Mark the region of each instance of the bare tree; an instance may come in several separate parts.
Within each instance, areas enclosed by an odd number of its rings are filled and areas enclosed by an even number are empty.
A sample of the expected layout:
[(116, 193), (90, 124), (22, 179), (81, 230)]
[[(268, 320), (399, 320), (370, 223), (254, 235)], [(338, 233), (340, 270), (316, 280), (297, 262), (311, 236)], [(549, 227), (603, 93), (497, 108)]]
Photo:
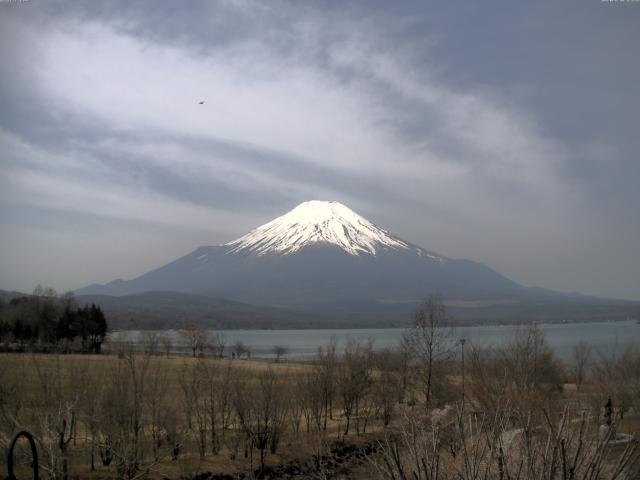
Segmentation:
[(39, 326), (39, 338), (46, 343), (55, 343), (56, 323), (59, 311), (59, 304), (56, 291), (50, 287), (44, 287), (37, 285), (34, 289), (32, 295), (29, 300), (32, 310), (31, 314), (33, 318), (37, 319)]
[(274, 345), (272, 349), (273, 354), (276, 356), (276, 363), (278, 363), (283, 356), (288, 354), (289, 352), (289, 348), (283, 345)]
[(306, 432), (309, 433), (312, 431), (319, 432), (323, 429), (322, 425), (323, 415), (326, 419), (326, 410), (327, 406), (326, 397), (326, 388), (322, 381), (319, 380), (321, 373), (318, 368), (314, 368), (302, 373), (299, 378), (298, 388), (302, 393), (302, 397), (300, 400), (302, 404), (302, 413), (305, 420)]
[(192, 402), (191, 409), (193, 415), (192, 430), (197, 439), (198, 451), (201, 458), (206, 455), (207, 447), (207, 434), (210, 418), (210, 408), (208, 394), (208, 378), (206, 366), (203, 359), (199, 359), (197, 363), (191, 364), (187, 371), (189, 372), (181, 381), (184, 390), (190, 389), (189, 394)]
[(151, 443), (153, 458), (156, 463), (160, 460), (160, 450), (165, 432), (164, 427), (166, 423), (166, 419), (168, 403), (168, 398), (163, 391), (168, 381), (168, 377), (166, 369), (162, 367), (160, 363), (156, 361), (151, 364), (146, 380), (148, 384), (144, 401), (145, 408), (148, 419), (148, 432), (151, 437)]
[[(637, 477), (640, 452), (638, 441), (629, 442), (626, 446), (614, 446), (611, 437), (599, 438), (588, 416), (573, 418), (566, 408), (559, 417), (557, 422), (553, 422), (547, 417), (543, 423), (532, 425), (529, 419), (512, 429), (509, 415), (487, 416), (465, 422), (458, 411), (458, 419), (452, 422), (462, 427), (451, 429), (441, 424), (435, 426), (421, 418), (407, 418), (397, 435), (387, 435), (380, 445), (379, 452), (371, 460), (380, 478), (391, 480), (433, 480), (540, 479), (579, 479), (630, 480)], [(528, 418), (525, 412), (517, 412), (517, 418)]]
[(292, 373), (290, 381), (286, 387), (286, 396), (290, 399), (289, 408), (289, 419), (292, 431), (296, 437), (298, 436), (302, 419), (304, 415), (306, 406), (305, 375), (300, 373)]
[(244, 354), (248, 355), (249, 351), (249, 350), (245, 344), (240, 339), (233, 344), (232, 351), (236, 358), (241, 358)]
[(209, 337), (208, 348), (213, 358), (223, 358), (226, 345), (226, 339), (224, 335), (218, 332), (217, 332)]
[(74, 293), (72, 291), (68, 291), (61, 295), (59, 299), (59, 306), (60, 310), (69, 309), (76, 309), (78, 306)]
[(481, 349), (472, 345), (468, 357), (467, 364), (470, 376), (471, 397), (477, 402), (483, 411), (498, 415), (507, 406), (515, 412), (534, 412), (539, 415), (544, 407), (548, 411), (556, 411), (564, 381), (563, 368), (547, 344), (542, 331), (533, 324), (515, 330), (513, 337), (508, 343), (501, 347)]
[(377, 374), (374, 378), (374, 387), (373, 398), (376, 404), (377, 413), (382, 417), (384, 427), (389, 426), (395, 406), (401, 396), (399, 392), (401, 388), (402, 356), (402, 352), (386, 349), (374, 355), (374, 360)]
[(352, 339), (350, 339), (345, 347), (344, 358), (341, 366), (338, 372), (338, 378), (339, 386), (342, 402), (342, 409), (346, 422), (344, 434), (348, 436), (352, 418), (356, 419), (356, 430), (359, 435), (360, 421), (359, 415), (361, 407), (371, 385), (372, 365), (371, 359), (372, 347), (372, 341), (362, 342)]
[(572, 371), (575, 383), (578, 390), (579, 391), (586, 375), (591, 354), (591, 348), (588, 343), (581, 341), (573, 347), (572, 354), (573, 365), (572, 366)]
[(146, 429), (145, 400), (147, 381), (147, 374), (151, 357), (147, 355), (139, 355), (130, 350), (125, 352), (123, 360), (112, 364), (112, 370), (106, 378), (107, 381), (102, 398), (102, 417), (101, 421), (104, 438), (104, 450), (103, 463), (114, 461), (118, 478), (125, 479), (133, 479), (140, 475), (143, 457), (143, 436)]
[(73, 380), (66, 375), (61, 365), (60, 358), (57, 354), (49, 367), (34, 356), (33, 361), (37, 376), (37, 383), (40, 389), (35, 406), (39, 414), (39, 436), (45, 455), (44, 467), (51, 478), (65, 480), (69, 478), (70, 463), (69, 452), (69, 445), (75, 434), (76, 422), (80, 396), (78, 390), (73, 384)]
[(338, 359), (337, 354), (337, 339), (333, 336), (327, 345), (318, 349), (317, 362), (319, 369), (318, 381), (322, 387), (324, 406), (324, 419), (323, 430), (327, 430), (328, 419), (333, 419), (333, 405), (336, 387), (336, 376)]
[(84, 370), (82, 374), (76, 376), (75, 380), (77, 384), (83, 386), (80, 392), (80, 399), (79, 418), (80, 422), (85, 428), (85, 436), (89, 436), (90, 448), (90, 470), (95, 471), (95, 462), (100, 433), (100, 408), (104, 386), (104, 377), (107, 372), (104, 364), (98, 364)]
[(186, 433), (183, 429), (183, 423), (181, 420), (178, 408), (171, 406), (165, 410), (160, 427), (165, 433), (166, 439), (170, 449), (170, 454), (172, 461), (178, 460), (180, 456), (186, 435)]
[(27, 360), (26, 356), (20, 355), (13, 364), (4, 361), (0, 362), (0, 448), (4, 449), (8, 448), (8, 441), (18, 428), (26, 423), (23, 417), (27, 407), (26, 402), (23, 400), (28, 387), (26, 374)]
[(221, 436), (224, 438), (226, 431), (230, 428), (233, 407), (232, 402), (232, 382), (239, 377), (232, 369), (232, 365), (228, 363), (224, 369), (220, 373), (218, 380), (218, 385), (216, 389), (216, 394), (217, 410), (220, 420)]
[(210, 450), (213, 455), (219, 454), (220, 446), (220, 397), (218, 391), (220, 387), (220, 382), (218, 378), (218, 365), (216, 362), (209, 361), (201, 363), (201, 368), (205, 377), (205, 409), (208, 416), (208, 421), (210, 432)]
[(148, 331), (141, 333), (139, 341), (143, 345), (143, 349), (146, 354), (153, 355), (157, 353), (160, 343), (161, 337), (159, 333), (155, 331)]
[(197, 325), (192, 325), (180, 331), (180, 336), (189, 348), (191, 351), (194, 358), (198, 355), (202, 355), (204, 350), (208, 344), (209, 338), (208, 332), (201, 326)]
[(592, 395), (597, 409), (604, 404), (605, 399), (610, 398), (617, 407), (617, 415), (623, 416), (627, 409), (640, 403), (640, 349), (636, 343), (631, 341), (621, 350), (615, 348), (608, 352), (599, 352), (593, 364), (592, 371), (593, 377), (598, 388)]
[(173, 343), (171, 336), (167, 334), (163, 334), (160, 339), (160, 343), (164, 352), (168, 358), (170, 354), (172, 349)]
[(451, 358), (451, 343), (452, 331), (450, 319), (446, 311), (442, 297), (438, 295), (429, 295), (423, 302), (421, 306), (415, 313), (413, 327), (406, 332), (403, 339), (406, 349), (417, 362), (424, 385), (425, 403), (428, 409), (432, 399), (435, 363)]
[(266, 452), (276, 453), (285, 424), (287, 409), (287, 402), (282, 394), (284, 390), (284, 379), (269, 368), (265, 371), (260, 373), (256, 382), (237, 384), (234, 394), (234, 404), (239, 422), (248, 439), (250, 455), (254, 448), (258, 450), (260, 457), (260, 468), (264, 470)]

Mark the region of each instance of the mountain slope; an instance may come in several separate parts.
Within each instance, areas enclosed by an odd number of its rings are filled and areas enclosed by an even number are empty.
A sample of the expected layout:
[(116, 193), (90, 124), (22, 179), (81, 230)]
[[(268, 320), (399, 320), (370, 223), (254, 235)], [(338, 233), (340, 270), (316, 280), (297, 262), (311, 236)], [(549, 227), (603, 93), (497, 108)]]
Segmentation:
[(394, 237), (338, 202), (309, 201), (301, 204), (286, 214), (254, 230), (248, 234), (227, 244), (230, 248), (229, 253), (247, 252), (261, 254), (275, 253), (288, 254), (295, 253), (306, 247), (319, 243), (337, 246), (352, 255), (366, 254), (375, 255), (378, 250), (408, 250), (410, 245)]
[(140, 322), (143, 318), (164, 326), (181, 324), (190, 317), (202, 323), (237, 327), (266, 325), (294, 327), (396, 325), (405, 323), (422, 298), (429, 293), (442, 293), (455, 317), (466, 322), (554, 321), (605, 318), (623, 318), (636, 312), (639, 303), (565, 294), (538, 288), (526, 288), (484, 265), (468, 260), (450, 259), (403, 240), (380, 228), (338, 202), (304, 202), (287, 213), (224, 245), (201, 247), (174, 261), (131, 280), (117, 280), (104, 285), (91, 285), (77, 291), (77, 295), (103, 295), (95, 300), (123, 322)]
[(7, 303), (11, 301), (12, 299), (20, 297), (29, 296), (29, 294), (21, 293), (22, 292), (12, 291), (0, 290), (0, 301), (7, 302)]
[(374, 310), (380, 305), (415, 303), (428, 292), (439, 292), (449, 298), (474, 300), (481, 299), (512, 299), (526, 294), (526, 289), (489, 268), (471, 261), (449, 259), (399, 239), (337, 202), (310, 201), (302, 204), (286, 214), (225, 245), (203, 247), (162, 267), (129, 281), (117, 280), (105, 285), (92, 285), (76, 292), (82, 294), (128, 295), (155, 290), (168, 290), (201, 295), (211, 295), (249, 303), (300, 309), (333, 311)]

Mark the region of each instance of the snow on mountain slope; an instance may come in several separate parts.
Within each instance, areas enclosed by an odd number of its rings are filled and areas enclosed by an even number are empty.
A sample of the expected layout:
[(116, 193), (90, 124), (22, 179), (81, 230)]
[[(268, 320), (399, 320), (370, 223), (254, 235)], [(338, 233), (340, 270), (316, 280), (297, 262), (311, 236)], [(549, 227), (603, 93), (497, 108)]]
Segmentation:
[(337, 202), (310, 201), (303, 203), (284, 215), (225, 245), (203, 246), (184, 256), (131, 280), (112, 282), (106, 285), (92, 285), (77, 292), (84, 294), (128, 295), (154, 291), (168, 291), (213, 296), (250, 304), (307, 310), (322, 309), (326, 311), (368, 309), (375, 311), (384, 305), (419, 301), (427, 292), (438, 292), (448, 298), (468, 300), (489, 299), (510, 299), (523, 294), (523, 287), (485, 266), (471, 261), (444, 258), (394, 236)]
[(246, 235), (227, 244), (230, 248), (229, 253), (235, 253), (245, 251), (262, 255), (269, 253), (279, 253), (284, 255), (294, 253), (309, 245), (320, 243), (335, 245), (352, 255), (368, 254), (375, 255), (378, 251), (387, 249), (406, 250), (411, 249), (410, 245), (382, 230), (341, 203), (321, 201), (309, 201), (301, 204), (289, 212), (255, 229)]

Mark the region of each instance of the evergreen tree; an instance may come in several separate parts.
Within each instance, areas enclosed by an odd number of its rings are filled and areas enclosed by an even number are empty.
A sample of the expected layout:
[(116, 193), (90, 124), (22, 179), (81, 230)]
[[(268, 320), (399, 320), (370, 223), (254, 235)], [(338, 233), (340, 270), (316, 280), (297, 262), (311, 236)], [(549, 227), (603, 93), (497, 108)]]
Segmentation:
[(94, 304), (78, 307), (72, 294), (66, 294), (59, 297), (53, 289), (38, 286), (30, 297), (19, 297), (11, 299), (8, 304), (2, 303), (0, 310), (0, 341), (4, 337), (12, 338), (17, 345), (19, 350), (23, 351), (26, 344), (39, 342), (38, 348), (48, 348), (62, 342), (64, 351), (68, 351), (73, 341), (79, 337), (82, 352), (87, 353), (91, 352), (100, 353), (102, 344), (106, 337), (108, 327), (105, 316), (100, 307)]
[(7, 322), (2, 319), (0, 319), (0, 341), (4, 340), (7, 335), (11, 332), (11, 325)]
[(56, 330), (56, 341), (65, 343), (65, 351), (68, 347), (68, 343), (72, 341), (77, 335), (76, 329), (77, 327), (77, 311), (67, 306), (58, 320)]
[(91, 349), (94, 353), (100, 353), (101, 349), (101, 346), (105, 339), (107, 331), (107, 324), (105, 316), (100, 307), (92, 304), (89, 313), (89, 330), (88, 332), (90, 337)]
[(15, 307), (28, 304), (30, 298), (22, 296), (24, 297), (16, 297), (10, 300), (9, 305), (13, 307)]
[(13, 337), (19, 345), (19, 350), (24, 350), (25, 344), (30, 341), (33, 341), (37, 335), (38, 331), (37, 327), (33, 325), (27, 320), (21, 316), (17, 316), (15, 320), (13, 325), (12, 332)]

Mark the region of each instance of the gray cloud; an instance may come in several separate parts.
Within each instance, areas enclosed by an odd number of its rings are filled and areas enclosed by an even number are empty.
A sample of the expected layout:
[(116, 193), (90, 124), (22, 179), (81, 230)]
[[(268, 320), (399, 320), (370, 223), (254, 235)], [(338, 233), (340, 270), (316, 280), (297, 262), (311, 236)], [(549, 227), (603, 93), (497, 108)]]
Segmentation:
[(307, 5), (291, 2), (220, 1), (189, 4), (146, 2), (63, 2), (0, 4), (0, 163), (1, 287), (26, 289), (44, 280), (61, 289), (138, 274), (200, 245), (226, 241), (310, 198), (339, 199), (398, 235), (442, 254), (485, 262), (523, 284), (640, 299), (636, 275), (640, 262), (636, 250), (640, 224), (635, 209), (639, 173), (636, 107), (640, 70), (631, 50), (617, 48), (639, 40), (634, 24), (640, 12), (631, 5), (540, 4), (526, 7), (525, 17), (510, 3), (482, 6), (367, 3)]

